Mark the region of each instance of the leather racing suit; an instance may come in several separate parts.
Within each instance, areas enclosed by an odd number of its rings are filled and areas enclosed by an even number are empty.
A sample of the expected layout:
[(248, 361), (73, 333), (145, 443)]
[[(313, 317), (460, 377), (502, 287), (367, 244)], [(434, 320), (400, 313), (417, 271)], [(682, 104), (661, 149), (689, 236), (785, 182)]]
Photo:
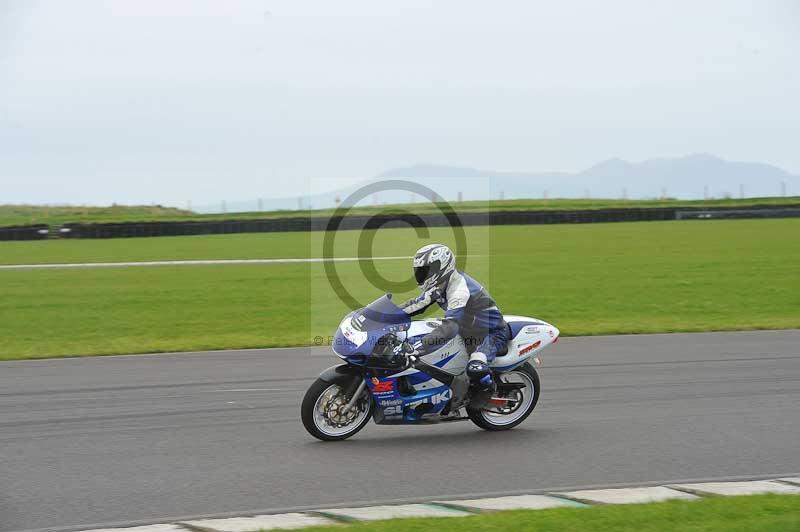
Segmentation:
[(399, 306), (410, 316), (421, 314), (434, 303), (438, 304), (445, 312), (444, 320), (440, 326), (428, 334), (413, 347), (423, 355), (436, 350), (458, 334), (463, 337), (468, 354), (475, 355), (482, 353), (485, 357), (484, 362), (492, 362), (496, 356), (506, 354), (510, 334), (509, 329), (498, 306), (486, 290), (476, 281), (465, 273), (455, 270), (447, 281), (446, 286), (427, 291)]

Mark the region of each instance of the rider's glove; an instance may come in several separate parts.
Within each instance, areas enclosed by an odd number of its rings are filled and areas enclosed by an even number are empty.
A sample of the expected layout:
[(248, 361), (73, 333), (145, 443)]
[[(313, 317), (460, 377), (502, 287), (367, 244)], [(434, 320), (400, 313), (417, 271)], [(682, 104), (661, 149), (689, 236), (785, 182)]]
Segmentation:
[(391, 357), (393, 360), (397, 360), (401, 358), (405, 358), (405, 353), (402, 345), (398, 345), (393, 348)]
[(407, 354), (402, 344), (401, 344), (394, 347), (391, 352), (390, 361), (392, 365), (399, 367), (404, 369), (408, 367), (408, 359)]

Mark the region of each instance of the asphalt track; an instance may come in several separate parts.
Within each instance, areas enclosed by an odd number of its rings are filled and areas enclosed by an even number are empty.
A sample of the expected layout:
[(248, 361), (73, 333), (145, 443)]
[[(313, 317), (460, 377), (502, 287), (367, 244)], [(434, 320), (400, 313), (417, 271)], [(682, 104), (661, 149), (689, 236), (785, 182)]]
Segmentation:
[(530, 419), (512, 432), (484, 433), (468, 422), (425, 427), (382, 427), (371, 425), (351, 440), (338, 443), (319, 443), (304, 432), (298, 413), (302, 394), (320, 370), (336, 362), (326, 348), (84, 358), (0, 363), (0, 530), (75, 529), (219, 514), (237, 514), (293, 508), (429, 499), (473, 494), (527, 492), (566, 487), (659, 483), (682, 480), (795, 475), (800, 471), (800, 331), (754, 332), (565, 338), (545, 353), (540, 404)]

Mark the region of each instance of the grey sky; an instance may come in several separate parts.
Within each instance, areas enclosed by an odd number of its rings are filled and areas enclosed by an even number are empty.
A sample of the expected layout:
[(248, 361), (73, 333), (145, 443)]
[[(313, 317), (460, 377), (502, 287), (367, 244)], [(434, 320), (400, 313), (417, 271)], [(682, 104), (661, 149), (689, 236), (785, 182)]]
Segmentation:
[(553, 170), (576, 171), (612, 156), (633, 160), (706, 151), (729, 159), (768, 162), (800, 174), (800, 73), (800, 3), (793, 1), (624, 2), (324, 1), (139, 1), (133, 2), (0, 0), (0, 202), (157, 202), (181, 205), (300, 194), (310, 176), (330, 189), (368, 178), (390, 167), (426, 162), (522, 171)]

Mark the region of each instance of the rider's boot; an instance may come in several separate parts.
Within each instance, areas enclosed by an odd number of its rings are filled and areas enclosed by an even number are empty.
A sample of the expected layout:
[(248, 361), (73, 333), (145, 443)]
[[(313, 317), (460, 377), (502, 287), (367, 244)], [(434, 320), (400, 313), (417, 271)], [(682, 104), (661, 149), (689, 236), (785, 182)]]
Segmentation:
[(472, 386), (475, 390), (482, 391), (490, 390), (494, 387), (494, 383), (490, 369), (487, 363), (487, 358), (485, 354), (480, 352), (476, 352), (471, 355), (466, 371)]

